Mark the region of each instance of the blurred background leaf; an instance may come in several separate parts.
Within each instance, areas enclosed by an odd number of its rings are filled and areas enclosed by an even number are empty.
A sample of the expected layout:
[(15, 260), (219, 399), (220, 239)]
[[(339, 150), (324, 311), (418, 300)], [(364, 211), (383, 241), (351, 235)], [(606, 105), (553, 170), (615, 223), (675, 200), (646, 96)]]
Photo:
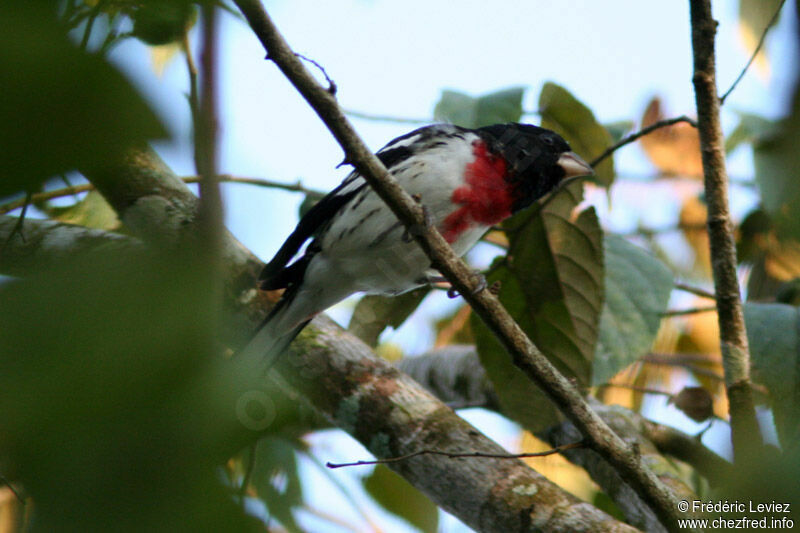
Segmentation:
[(98, 191), (92, 190), (84, 198), (69, 206), (41, 206), (51, 219), (67, 223), (98, 229), (113, 231), (120, 229), (121, 223), (116, 213)]
[[(566, 88), (548, 81), (543, 87), (539, 99), (539, 111), (542, 117), (541, 126), (561, 134), (567, 141), (573, 150), (587, 161), (591, 161), (605, 151), (613, 142), (613, 138), (606, 128), (597, 122), (591, 110), (576, 98)], [(609, 156), (595, 167), (595, 180), (609, 188), (613, 182), (615, 176), (613, 156)]]
[[(750, 55), (754, 52), (762, 35), (772, 19), (777, 9), (782, 4), (782, 0), (739, 0), (739, 24), (740, 36)], [(769, 62), (764, 47), (759, 52), (754, 63), (757, 68), (758, 73), (765, 77), (769, 74)]]
[(370, 346), (375, 347), (378, 343), (378, 337), (387, 327), (398, 328), (419, 305), (430, 290), (426, 287), (414, 290), (397, 296), (391, 297), (376, 295), (368, 295), (361, 298), (356, 306), (348, 326), (348, 331), (358, 337)]
[(149, 106), (121, 73), (100, 57), (81, 50), (67, 37), (65, 28), (56, 19), (55, 2), (2, 2), (0, 6), (0, 17), (4, 22), (4, 30), (0, 36), (0, 73), (3, 96), (0, 100), (0, 122), (6, 125), (0, 134), (0, 159), (5, 162), (0, 187), (0, 197), (22, 190), (35, 190), (47, 178), (79, 167), (83, 168), (101, 164), (131, 145), (149, 139), (165, 137), (165, 130)]
[(800, 210), (800, 189), (797, 185), (800, 165), (800, 90), (794, 96), (789, 116), (778, 122), (775, 129), (771, 131), (771, 135), (760, 137), (753, 147), (756, 179), (763, 207), (771, 217), (778, 236), (800, 241), (800, 219), (797, 215)]
[[(255, 459), (247, 458), (242, 462), (253, 460), (253, 468), (251, 473), (252, 485), (258, 498), (265, 504), (271, 518), (275, 519), (288, 531), (293, 533), (302, 531), (294, 519), (293, 511), (303, 504), (303, 491), (298, 471), (296, 451), (304, 446), (299, 441), (280, 436), (269, 436), (259, 440), (255, 448)], [(252, 453), (249, 449), (244, 455)]]
[[(639, 142), (648, 158), (661, 173), (701, 178), (703, 174), (699, 137), (696, 128), (685, 122), (681, 122), (670, 126), (660, 128), (640, 138)], [(654, 96), (647, 106), (641, 119), (641, 127), (644, 128), (667, 118), (663, 110), (660, 98)]]
[(776, 426), (782, 444), (786, 449), (798, 451), (800, 439), (800, 311), (797, 307), (784, 304), (771, 304), (747, 303), (744, 309), (753, 367), (754, 378), (767, 387)]
[(512, 87), (477, 97), (473, 97), (461, 92), (450, 90), (444, 90), (434, 109), (434, 120), (450, 123), (469, 128), (474, 128), (507, 122), (519, 122), (522, 115), (522, 99), (525, 91), (524, 87)]
[(377, 465), (371, 474), (363, 478), (363, 484), (368, 494), (378, 503), (387, 510), (403, 519), (423, 533), (435, 533), (438, 529), (439, 520), (436, 506), (427, 498), (402, 477), (383, 465)]
[(231, 390), (230, 376), (217, 372), (215, 347), (216, 309), (209, 298), (207, 275), (180, 253), (169, 259), (119, 253), (113, 258), (98, 255), (1, 286), (0, 302), (0, 428), (0, 454), (4, 474), (22, 485), (35, 502), (31, 526), (36, 531), (76, 530), (163, 531), (207, 529), (233, 531), (252, 531), (253, 522), (242, 514), (219, 482), (216, 472), (220, 444), (231, 431), (230, 421), (217, 416), (232, 401), (224, 391)]

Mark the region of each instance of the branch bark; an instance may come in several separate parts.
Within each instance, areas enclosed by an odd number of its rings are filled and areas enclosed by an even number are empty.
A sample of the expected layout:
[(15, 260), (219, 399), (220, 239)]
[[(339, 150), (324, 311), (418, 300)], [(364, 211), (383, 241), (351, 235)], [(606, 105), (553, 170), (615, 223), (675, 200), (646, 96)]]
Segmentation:
[(432, 266), (441, 272), (468, 302), (510, 353), (515, 364), (546, 392), (551, 399), (580, 430), (590, 446), (608, 460), (648, 503), (666, 526), (677, 529), (681, 517), (674, 494), (657, 479), (641, 460), (588, 406), (575, 386), (564, 377), (535, 346), (501, 305), (498, 299), (485, 290), (478, 291), (479, 282), (464, 262), (456, 256), (435, 228), (426, 226), (421, 206), (408, 195), (389, 174), (374, 154), (366, 147), (344, 115), (335, 98), (309, 74), (281, 35), (257, 0), (234, 0), (271, 59), (294, 85), (320, 117), (345, 151), (345, 161), (353, 165), (406, 226), (431, 260)]
[[(313, 321), (267, 378), (256, 376), (247, 368), (237, 368), (236, 391), (230, 392), (235, 405), (211, 416), (220, 424), (227, 420), (231, 429), (219, 458), (226, 459), (268, 430), (297, 426), (318, 427), (319, 421), (311, 418), (312, 409), (357, 438), (379, 458), (410, 454), (423, 447), (455, 452), (505, 453), (503, 449), (483, 435), (403, 373), (376, 357), (367, 346), (340, 328), (323, 315)], [(475, 529), (483, 531), (634, 531), (629, 526), (615, 520), (589, 504), (576, 499), (520, 461), (499, 459), (454, 459), (424, 455), (391, 466), (438, 504)], [(160, 246), (181, 244), (180, 234), (194, 228), (198, 200), (150, 150), (136, 150), (115, 168), (90, 174), (101, 191), (119, 211), (121, 220), (133, 220), (142, 239)], [(225, 272), (243, 278), (228, 282), (228, 287), (253, 286), (261, 263), (229, 235), (225, 233)], [(266, 299), (248, 297), (246, 291), (228, 294), (231, 310), (239, 315), (238, 326), (248, 333), (258, 325), (270, 304)], [(249, 401), (275, 415), (275, 419), (249, 419), (246, 414)], [(100, 241), (101, 233), (71, 226), (70, 231), (85, 232)], [(106, 233), (103, 237), (111, 242), (135, 240)], [(41, 222), (43, 228), (62, 228), (63, 224)], [(1, 217), (4, 229), (14, 217)], [(236, 359), (221, 363), (236, 364)]]
[(714, 48), (717, 23), (712, 16), (710, 0), (690, 0), (694, 70), (693, 81), (695, 92), (708, 214), (707, 220), (724, 371), (730, 410), (732, 437), (735, 461), (757, 461), (761, 453), (762, 441), (755, 413), (750, 372), (750, 359), (736, 268), (737, 263), (733, 227), (728, 206), (728, 180), (724, 157), (724, 145), (719, 113), (720, 105), (717, 91)]
[(0, 242), (6, 243), (0, 257), (0, 272), (6, 275), (22, 277), (29, 274), (36, 269), (54, 267), (65, 260), (73, 258), (78, 255), (102, 252), (129, 252), (143, 249), (143, 244), (140, 240), (119, 234), (48, 220), (26, 218), (21, 233), (11, 236), (18, 221), (17, 217), (0, 214)]
[[(687, 463), (708, 479), (713, 487), (723, 486), (733, 475), (732, 464), (704, 446), (697, 438), (670, 427), (647, 420), (639, 414), (618, 406), (609, 407), (596, 402), (593, 407), (603, 419), (626, 441), (639, 443), (640, 450), (647, 450), (649, 464), (666, 466), (657, 472), (661, 476), (674, 471), (664, 457), (657, 457), (652, 451), (653, 446), (663, 455), (673, 457)], [(493, 399), (495, 395), (473, 346), (455, 345), (431, 351), (420, 356), (399, 361), (396, 365), (443, 401), (484, 408), (500, 412), (500, 407)], [(635, 510), (627, 517), (635, 525), (643, 528), (643, 524), (632, 521), (643, 515), (641, 499), (636, 498), (637, 504), (631, 504), (631, 493), (618, 490), (619, 478), (607, 465), (604, 470), (599, 468), (587, 469), (598, 484), (605, 488), (610, 486), (613, 490), (609, 493), (621, 509), (631, 507)], [(570, 457), (586, 467), (588, 462), (597, 461), (597, 455), (585, 449), (574, 450)], [(576, 436), (573, 425), (570, 434), (564, 433), (558, 442), (567, 442), (569, 437)], [(592, 460), (582, 458), (586, 453), (594, 456)], [(619, 419), (627, 420), (631, 423), (620, 423)], [(610, 474), (614, 475), (614, 479), (608, 479)]]

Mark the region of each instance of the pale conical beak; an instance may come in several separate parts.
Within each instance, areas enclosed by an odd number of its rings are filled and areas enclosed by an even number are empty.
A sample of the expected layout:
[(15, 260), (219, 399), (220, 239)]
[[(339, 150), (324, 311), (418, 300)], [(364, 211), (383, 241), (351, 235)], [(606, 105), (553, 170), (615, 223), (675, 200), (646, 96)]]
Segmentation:
[(557, 164), (564, 169), (565, 175), (565, 179), (580, 176), (594, 175), (594, 172), (591, 166), (579, 156), (575, 153), (570, 151), (562, 154), (558, 160)]

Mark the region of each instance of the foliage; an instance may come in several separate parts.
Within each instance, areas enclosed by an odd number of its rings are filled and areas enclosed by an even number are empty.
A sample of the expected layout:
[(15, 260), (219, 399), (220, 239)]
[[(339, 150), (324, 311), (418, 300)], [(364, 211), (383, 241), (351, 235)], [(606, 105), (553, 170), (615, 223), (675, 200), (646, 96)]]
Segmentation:
[[(298, 434), (314, 428), (287, 415), (296, 399), (276, 401), (283, 416), (282, 432), (264, 436), (253, 449), (239, 450), (230, 442), (244, 442), (230, 408), (251, 376), (233, 375), (219, 353), (218, 320), (222, 311), (214, 300), (210, 271), (189, 267), (203, 251), (193, 243), (179, 254), (105, 252), (59, 265), (57, 270), (36, 269), (24, 278), (0, 284), (0, 428), (0, 473), (22, 486), (33, 501), (37, 529), (116, 530), (264, 530), (264, 523), (243, 511), (240, 500), (263, 502), (268, 519), (289, 531), (303, 530), (297, 516), (307, 499), (296, 453), (312, 453)], [(619, 401), (638, 408), (643, 387), (679, 390), (672, 402), (696, 421), (721, 411), (719, 390), (712, 390), (719, 362), (717, 332), (695, 314), (667, 317), (667, 304), (707, 306), (674, 294), (674, 280), (690, 278), (709, 288), (708, 270), (687, 264), (651, 228), (641, 227), (633, 239), (609, 232), (601, 211), (585, 204), (592, 186), (577, 183), (506, 221), (491, 237), (497, 256), (486, 274), (489, 285), (499, 282), (499, 299), (548, 358), (587, 393), (606, 383), (637, 389)], [(0, 71), (7, 73), (0, 102), (0, 157), (7, 163), (0, 196), (37, 192), (51, 179), (104, 165), (131, 146), (167, 136), (161, 120), (144, 97), (105, 57), (115, 43), (130, 37), (149, 45), (181, 45), (198, 18), (196, 4), (187, 0), (63, 1), (60, 12), (46, 2), (0, 2), (5, 31), (0, 38)], [(761, 204), (739, 222), (736, 231), (741, 272), (749, 274), (745, 312), (755, 377), (766, 393), (760, 400), (771, 411), (782, 448), (769, 466), (782, 488), (795, 471), (800, 422), (800, 280), (800, 181), (800, 98), (796, 94), (788, 115), (776, 121), (741, 111), (725, 145), (728, 152), (753, 151), (755, 192)], [(504, 415), (532, 431), (541, 431), (561, 419), (539, 388), (513, 365), (504, 349), (476, 317), (468, 321), (462, 307), (447, 324), (472, 333), (440, 337), (473, 340)], [(601, 125), (590, 107), (560, 85), (548, 81), (535, 97), (541, 125), (558, 131), (587, 161), (595, 158), (632, 129), (632, 119)], [(476, 96), (454, 90), (442, 91), (432, 118), (471, 127), (530, 118), (524, 103), (531, 90), (519, 85)], [(643, 138), (640, 144), (660, 178), (691, 177), (696, 185), (702, 169), (697, 131), (688, 124), (675, 124)], [(382, 466), (361, 481), (373, 500), (421, 531), (436, 531), (439, 518), (433, 505), (403, 479)], [(430, 291), (423, 289), (394, 298), (367, 296), (358, 302), (348, 329), (377, 348), (385, 328), (400, 328)], [(115, 232), (128, 230), (99, 192), (92, 192), (68, 205), (34, 204), (52, 220)], [(708, 249), (705, 206), (698, 192), (682, 196), (677, 229), (702, 264)], [(770, 20), (778, 2), (741, 1), (742, 24), (758, 36)], [(596, 182), (607, 189), (625, 186), (611, 156), (596, 166)], [(688, 364), (704, 388), (685, 386), (685, 375), (673, 370), (687, 357), (703, 355), (714, 365)], [(641, 128), (665, 118), (660, 99), (652, 99), (639, 120)], [(676, 363), (666, 370), (649, 362), (647, 355), (657, 350)], [(308, 195), (303, 210), (318, 198)], [(697, 330), (713, 341), (704, 345)]]

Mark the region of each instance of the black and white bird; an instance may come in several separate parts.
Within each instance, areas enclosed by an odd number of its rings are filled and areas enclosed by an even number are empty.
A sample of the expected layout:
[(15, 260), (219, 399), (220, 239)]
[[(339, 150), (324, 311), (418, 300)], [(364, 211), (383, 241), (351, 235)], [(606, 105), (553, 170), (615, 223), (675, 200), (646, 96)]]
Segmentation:
[[(265, 290), (286, 290), (245, 351), (263, 361), (272, 361), (316, 314), (357, 292), (396, 295), (429, 283), (437, 274), (430, 270), (430, 261), (416, 242), (410, 240), (403, 225), (360, 175), (353, 171), (343, 182), (310, 209), (260, 275), (259, 286)], [(433, 223), (458, 255), (464, 255), (489, 228), (544, 196), (566, 178), (592, 174), (592, 168), (575, 153), (561, 136), (549, 130), (532, 125), (509, 123), (471, 129), (445, 124), (426, 126), (394, 139), (377, 152), (377, 156), (406, 192), (420, 199)], [(309, 239), (303, 254), (295, 258)]]

